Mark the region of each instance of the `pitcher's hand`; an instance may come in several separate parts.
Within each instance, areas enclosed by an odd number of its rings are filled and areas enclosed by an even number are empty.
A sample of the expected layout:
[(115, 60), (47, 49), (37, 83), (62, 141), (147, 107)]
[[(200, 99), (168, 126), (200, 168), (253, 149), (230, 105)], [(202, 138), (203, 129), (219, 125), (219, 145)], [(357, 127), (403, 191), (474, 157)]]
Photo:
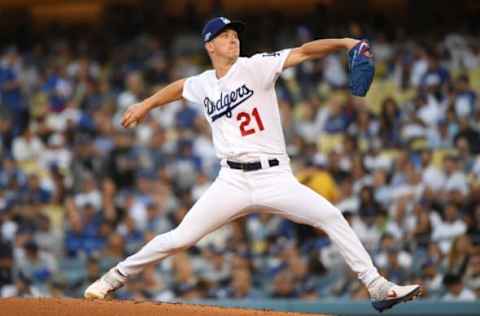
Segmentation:
[(145, 118), (149, 111), (148, 107), (147, 106), (144, 102), (142, 102), (131, 105), (123, 115), (121, 123), (124, 128), (132, 128), (137, 126), (137, 124), (142, 122)]

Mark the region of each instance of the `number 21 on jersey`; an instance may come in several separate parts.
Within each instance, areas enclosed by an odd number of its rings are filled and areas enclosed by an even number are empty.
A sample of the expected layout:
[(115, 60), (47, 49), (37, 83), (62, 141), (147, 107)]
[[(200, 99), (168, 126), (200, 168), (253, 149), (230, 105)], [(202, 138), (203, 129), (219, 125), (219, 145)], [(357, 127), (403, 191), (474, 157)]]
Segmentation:
[[(263, 131), (264, 130), (264, 126), (257, 108), (254, 108), (250, 114), (246, 112), (242, 112), (238, 113), (236, 117), (237, 121), (240, 121), (240, 131), (242, 136), (247, 136), (256, 133), (259, 129), (259, 131)], [(252, 123), (252, 126), (250, 126), (252, 115), (255, 120), (255, 123)]]

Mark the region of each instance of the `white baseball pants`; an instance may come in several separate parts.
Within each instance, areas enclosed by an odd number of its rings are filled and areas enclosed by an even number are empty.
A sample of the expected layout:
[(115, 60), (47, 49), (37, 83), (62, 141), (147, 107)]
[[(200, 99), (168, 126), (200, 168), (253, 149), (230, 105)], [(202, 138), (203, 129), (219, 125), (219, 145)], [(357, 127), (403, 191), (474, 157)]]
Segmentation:
[(310, 225), (325, 231), (333, 242), (337, 246), (351, 269), (356, 272), (360, 280), (367, 285), (377, 277), (378, 273), (369, 255), (352, 229), (339, 210), (324, 198), (309, 188), (299, 183), (292, 173), (288, 163), (281, 162), (279, 166), (246, 172), (241, 170), (231, 169), (227, 166), (222, 167), (218, 176), (214, 182), (201, 198), (196, 202), (176, 228), (166, 233), (157, 236), (145, 245), (141, 250), (119, 263), (117, 267), (121, 273), (127, 276), (139, 273), (145, 266), (158, 262), (175, 253), (193, 245), (209, 233), (234, 220), (256, 210), (254, 206), (261, 210), (283, 216), (295, 222)]

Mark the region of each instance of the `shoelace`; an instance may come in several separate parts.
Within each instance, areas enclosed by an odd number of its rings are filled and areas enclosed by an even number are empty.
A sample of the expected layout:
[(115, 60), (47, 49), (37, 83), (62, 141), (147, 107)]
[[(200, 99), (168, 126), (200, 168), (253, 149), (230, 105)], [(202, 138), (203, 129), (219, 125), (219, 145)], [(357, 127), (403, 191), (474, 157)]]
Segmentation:
[(113, 289), (114, 290), (119, 288), (122, 287), (124, 282), (119, 278), (121, 277), (119, 274), (118, 278), (112, 274), (117, 273), (114, 271), (110, 271), (103, 276), (103, 280), (110, 285)]

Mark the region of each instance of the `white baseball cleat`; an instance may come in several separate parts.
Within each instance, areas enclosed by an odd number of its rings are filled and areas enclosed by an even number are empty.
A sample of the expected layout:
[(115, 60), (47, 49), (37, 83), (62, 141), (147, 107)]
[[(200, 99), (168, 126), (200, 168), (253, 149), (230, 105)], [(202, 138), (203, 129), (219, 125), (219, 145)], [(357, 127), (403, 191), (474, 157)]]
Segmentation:
[(379, 312), (383, 312), (384, 310), (392, 308), (395, 305), (402, 302), (406, 302), (414, 299), (422, 294), (422, 287), (419, 285), (412, 285), (400, 286), (388, 281), (384, 277), (379, 277), (372, 282), (371, 282), (368, 288), (373, 307)]
[(99, 279), (97, 280), (89, 286), (87, 288), (84, 293), (84, 297), (88, 299), (103, 299), (109, 294), (122, 287), (126, 282), (127, 278), (120, 273), (117, 268), (112, 268)]

